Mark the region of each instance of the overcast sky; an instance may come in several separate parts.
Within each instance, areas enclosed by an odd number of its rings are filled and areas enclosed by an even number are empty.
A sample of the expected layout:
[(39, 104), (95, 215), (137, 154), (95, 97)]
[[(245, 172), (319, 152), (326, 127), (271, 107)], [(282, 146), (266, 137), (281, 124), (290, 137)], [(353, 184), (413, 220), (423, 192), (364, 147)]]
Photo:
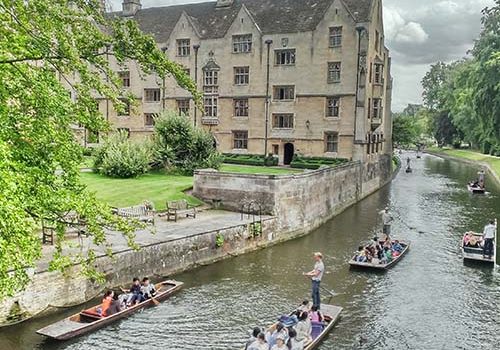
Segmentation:
[[(450, 61), (464, 57), (471, 47), (480, 30), (481, 11), (484, 7), (493, 5), (494, 0), (383, 0), (386, 43), (390, 50), (393, 61), (392, 72), (394, 77), (393, 106), (393, 111), (400, 111), (409, 103), (421, 103), (421, 80), (431, 64), (440, 60), (445, 61)], [(142, 0), (143, 7), (162, 6), (175, 4), (202, 2), (207, 0)], [(114, 10), (120, 10), (122, 0), (108, 0)]]

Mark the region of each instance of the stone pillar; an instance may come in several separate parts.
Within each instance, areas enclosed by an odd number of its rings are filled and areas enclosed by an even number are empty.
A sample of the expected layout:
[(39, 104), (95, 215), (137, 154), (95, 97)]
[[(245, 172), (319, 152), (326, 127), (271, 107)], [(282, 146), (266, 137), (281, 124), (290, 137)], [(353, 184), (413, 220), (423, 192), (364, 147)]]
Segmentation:
[(358, 160), (363, 162), (365, 158), (365, 139), (368, 128), (367, 112), (369, 108), (367, 105), (366, 90), (368, 81), (368, 74), (367, 57), (369, 46), (369, 34), (367, 30), (364, 26), (358, 26), (356, 29), (358, 33), (358, 61), (357, 74), (358, 74), (356, 90), (354, 139), (353, 152), (353, 160), (356, 161)]

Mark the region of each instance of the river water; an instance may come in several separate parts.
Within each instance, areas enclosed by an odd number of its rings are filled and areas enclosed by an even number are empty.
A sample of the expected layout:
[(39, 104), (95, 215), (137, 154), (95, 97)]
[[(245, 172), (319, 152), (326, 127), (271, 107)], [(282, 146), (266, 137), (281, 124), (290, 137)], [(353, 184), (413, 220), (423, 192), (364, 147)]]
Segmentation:
[[(187, 284), (185, 289), (168, 301), (94, 333), (69, 342), (60, 343), (47, 340), (35, 334), (35, 330), (75, 311), (69, 310), (57, 315), (0, 330), (0, 350), (28, 349), (73, 350), (108, 349), (185, 349), (189, 350), (212, 349), (240, 349), (251, 328), (268, 324), (301, 302), (310, 292), (310, 284), (300, 273), (312, 268), (311, 252), (322, 251), (325, 255), (326, 273), (322, 285), (339, 294), (331, 300), (324, 296), (323, 300), (343, 307), (342, 319), (319, 349), (498, 349), (500, 342), (500, 271), (480, 265), (464, 265), (459, 250), (459, 242), (465, 230), (480, 230), (489, 218), (500, 217), (500, 190), (490, 187), (492, 193), (485, 196), (468, 194), (464, 184), (474, 177), (477, 170), (469, 166), (429, 156), (419, 160), (413, 159), (414, 174), (400, 173), (392, 184), (347, 210), (308, 236), (267, 249), (231, 259), (176, 276)], [(347, 261), (361, 241), (369, 240), (381, 225), (377, 213), (387, 205), (391, 207), (396, 218), (392, 231), (398, 238), (411, 240), (412, 246), (407, 256), (388, 273), (349, 271)]]

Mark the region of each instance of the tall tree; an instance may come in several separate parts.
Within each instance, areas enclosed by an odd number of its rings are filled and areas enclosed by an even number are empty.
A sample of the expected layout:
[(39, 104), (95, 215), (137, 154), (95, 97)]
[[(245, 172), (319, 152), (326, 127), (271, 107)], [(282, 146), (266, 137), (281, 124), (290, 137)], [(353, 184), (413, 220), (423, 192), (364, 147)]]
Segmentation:
[[(26, 268), (33, 267), (41, 255), (40, 230), (43, 221), (50, 221), (57, 226), (56, 252), (51, 263), (51, 269), (61, 269), (74, 262), (81, 262), (83, 272), (96, 278), (96, 273), (91, 267), (96, 254), (91, 250), (87, 253), (67, 255), (63, 247), (67, 213), (72, 212), (84, 220), (93, 243), (101, 246), (106, 244), (105, 228), (121, 230), (133, 247), (133, 227), (111, 215), (108, 207), (96, 200), (95, 196), (80, 184), (78, 167), (82, 154), (72, 131), (72, 125), (80, 125), (92, 130), (107, 130), (108, 126), (96, 109), (95, 96), (107, 98), (119, 109), (124, 107), (118, 98), (123, 94), (118, 77), (109, 65), (108, 58), (113, 57), (120, 65), (134, 59), (145, 74), (156, 72), (160, 77), (172, 75), (180, 85), (191, 92), (199, 100), (195, 85), (185, 74), (181, 66), (168, 60), (157, 47), (153, 38), (142, 34), (134, 21), (108, 17), (101, 12), (99, 0), (38, 0), (34, 1), (14, 0), (1, 0), (0, 5), (0, 124), (0, 227), (0, 297), (11, 294), (24, 287), (28, 280)], [(71, 100), (65, 85), (70, 85), (77, 99)]]

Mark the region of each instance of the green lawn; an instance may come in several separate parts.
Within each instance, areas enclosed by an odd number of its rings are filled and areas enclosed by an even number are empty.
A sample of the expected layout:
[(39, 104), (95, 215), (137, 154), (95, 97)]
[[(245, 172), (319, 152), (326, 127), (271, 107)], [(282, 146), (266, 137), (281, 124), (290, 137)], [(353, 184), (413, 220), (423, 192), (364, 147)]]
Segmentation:
[(80, 163), (80, 167), (81, 169), (88, 168), (92, 168), (93, 166), (93, 158), (90, 156), (84, 156), (82, 162)]
[(428, 149), (433, 152), (442, 153), (454, 157), (467, 159), (480, 162), (488, 163), (498, 176), (500, 177), (500, 157), (498, 157), (487, 155), (477, 152), (471, 150), (453, 149), (441, 148), (433, 147)]
[(187, 199), (189, 203), (196, 205), (202, 204), (199, 200), (182, 192), (193, 186), (193, 178), (189, 176), (168, 175), (159, 173), (150, 173), (134, 179), (118, 179), (106, 177), (95, 173), (81, 173), (82, 182), (86, 184), (90, 190), (96, 192), (98, 198), (115, 207), (126, 207), (141, 204), (145, 199), (153, 202), (156, 209), (165, 209), (167, 200)]
[(252, 166), (229, 164), (222, 164), (220, 171), (229, 172), (239, 173), (254, 174), (279, 175), (297, 173), (304, 172), (300, 169), (286, 168), (272, 167), (256, 166)]
[[(191, 196), (185, 194), (184, 191), (193, 187), (193, 177), (189, 176), (173, 175), (167, 174), (160, 172), (152, 172), (138, 178), (130, 179), (120, 179), (112, 178), (93, 173), (81, 173), (82, 182), (87, 185), (90, 190), (95, 192), (98, 198), (115, 207), (126, 207), (140, 204), (147, 200), (153, 202), (156, 209), (163, 210), (166, 206), (166, 201), (182, 199), (186, 199), (191, 204), (196, 205), (200, 205), (201, 201)], [(225, 164), (221, 167), (221, 171), (240, 173), (259, 174), (286, 174), (302, 172), (302, 170), (285, 168), (233, 165)]]

